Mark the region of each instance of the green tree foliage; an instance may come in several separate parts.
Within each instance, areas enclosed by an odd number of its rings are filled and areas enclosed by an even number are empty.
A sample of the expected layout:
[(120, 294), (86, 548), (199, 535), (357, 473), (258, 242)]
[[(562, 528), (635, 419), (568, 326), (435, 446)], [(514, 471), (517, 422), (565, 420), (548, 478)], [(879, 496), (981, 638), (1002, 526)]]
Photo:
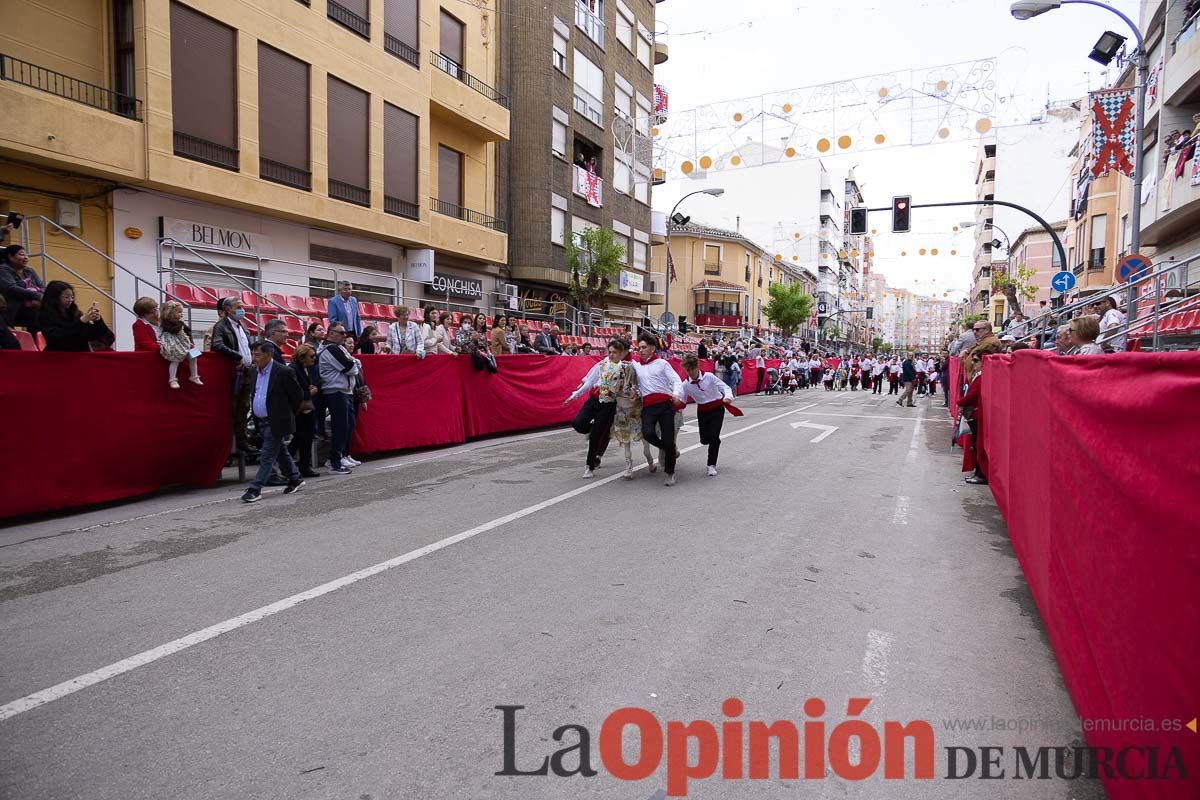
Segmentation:
[(811, 318), (816, 298), (804, 292), (801, 284), (797, 283), (788, 284), (776, 283), (769, 287), (770, 302), (762, 309), (764, 313), (772, 323), (780, 329), (785, 339), (794, 335), (797, 329)]
[(570, 237), (566, 244), (566, 262), (570, 275), (568, 291), (580, 309), (606, 308), (606, 296), (620, 272), (620, 266), (625, 258), (624, 250), (616, 241), (614, 231), (608, 228), (588, 228)]

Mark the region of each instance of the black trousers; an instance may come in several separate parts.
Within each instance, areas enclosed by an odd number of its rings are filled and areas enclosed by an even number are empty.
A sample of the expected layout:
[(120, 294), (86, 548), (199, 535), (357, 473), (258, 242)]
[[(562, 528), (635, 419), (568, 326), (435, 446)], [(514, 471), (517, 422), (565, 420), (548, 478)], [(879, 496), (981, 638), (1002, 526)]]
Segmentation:
[(882, 394), (883, 376), (881, 375), (879, 376), (873, 376), (873, 394)]
[(316, 430), (316, 411), (305, 414), (298, 414), (296, 418), (296, 429), (291, 446), (295, 447), (300, 472), (312, 471), (312, 463), (313, 443)]
[(720, 447), (720, 435), (725, 414), (725, 407), (721, 406), (709, 411), (698, 411), (698, 423), (700, 443), (708, 446), (707, 466), (716, 466)]
[(764, 387), (766, 370), (765, 367), (757, 368), (757, 375), (756, 394), (762, 392)]
[(589, 447), (586, 465), (594, 470), (595, 463), (606, 451), (609, 441), (612, 423), (615, 416), (615, 403), (601, 403), (598, 398), (590, 396), (572, 422), (572, 426), (578, 433), (589, 436)]
[(665, 402), (642, 408), (642, 427), (643, 439), (653, 447), (663, 451), (664, 471), (669, 475), (675, 472), (676, 460), (675, 453), (676, 449), (674, 419), (675, 413), (672, 403)]
[(894, 395), (899, 394), (899, 382), (895, 380), (891, 380), (889, 383), (889, 390), (888, 395)]

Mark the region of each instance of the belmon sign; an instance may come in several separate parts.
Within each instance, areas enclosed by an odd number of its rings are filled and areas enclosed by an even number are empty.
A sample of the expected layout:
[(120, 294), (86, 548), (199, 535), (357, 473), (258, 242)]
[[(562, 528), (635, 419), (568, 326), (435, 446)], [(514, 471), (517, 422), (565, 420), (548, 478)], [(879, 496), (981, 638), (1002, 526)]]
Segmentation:
[(266, 235), (194, 221), (160, 216), (160, 228), (162, 237), (173, 239), (184, 245), (199, 249), (216, 249), (230, 251), (245, 255), (267, 257), (271, 256), (270, 238)]
[(425, 291), (427, 295), (444, 297), (448, 294), (452, 297), (475, 299), (481, 299), (483, 295), (483, 282), (479, 279), (435, 273), (431, 282), (425, 285)]

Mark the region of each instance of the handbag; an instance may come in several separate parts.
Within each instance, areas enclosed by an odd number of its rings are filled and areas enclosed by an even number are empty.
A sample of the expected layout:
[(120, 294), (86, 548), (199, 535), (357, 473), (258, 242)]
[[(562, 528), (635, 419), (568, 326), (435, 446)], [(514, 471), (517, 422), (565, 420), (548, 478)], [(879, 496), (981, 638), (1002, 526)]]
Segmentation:
[(359, 404), (364, 404), (370, 402), (372, 399), (372, 393), (370, 387), (365, 384), (362, 384), (355, 387), (353, 394), (354, 400)]

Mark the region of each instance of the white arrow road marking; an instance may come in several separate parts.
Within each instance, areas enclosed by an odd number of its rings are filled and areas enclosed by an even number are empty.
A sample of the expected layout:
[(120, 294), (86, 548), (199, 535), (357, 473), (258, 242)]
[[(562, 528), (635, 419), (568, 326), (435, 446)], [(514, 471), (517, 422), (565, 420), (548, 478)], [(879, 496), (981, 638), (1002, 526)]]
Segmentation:
[(681, 427), (680, 432), (683, 433), (697, 433), (699, 429), (697, 425), (686, 424)]
[(819, 424), (806, 421), (790, 423), (794, 430), (802, 427), (824, 431), (809, 441), (812, 443), (817, 443), (825, 439), (838, 429), (838, 427)]

